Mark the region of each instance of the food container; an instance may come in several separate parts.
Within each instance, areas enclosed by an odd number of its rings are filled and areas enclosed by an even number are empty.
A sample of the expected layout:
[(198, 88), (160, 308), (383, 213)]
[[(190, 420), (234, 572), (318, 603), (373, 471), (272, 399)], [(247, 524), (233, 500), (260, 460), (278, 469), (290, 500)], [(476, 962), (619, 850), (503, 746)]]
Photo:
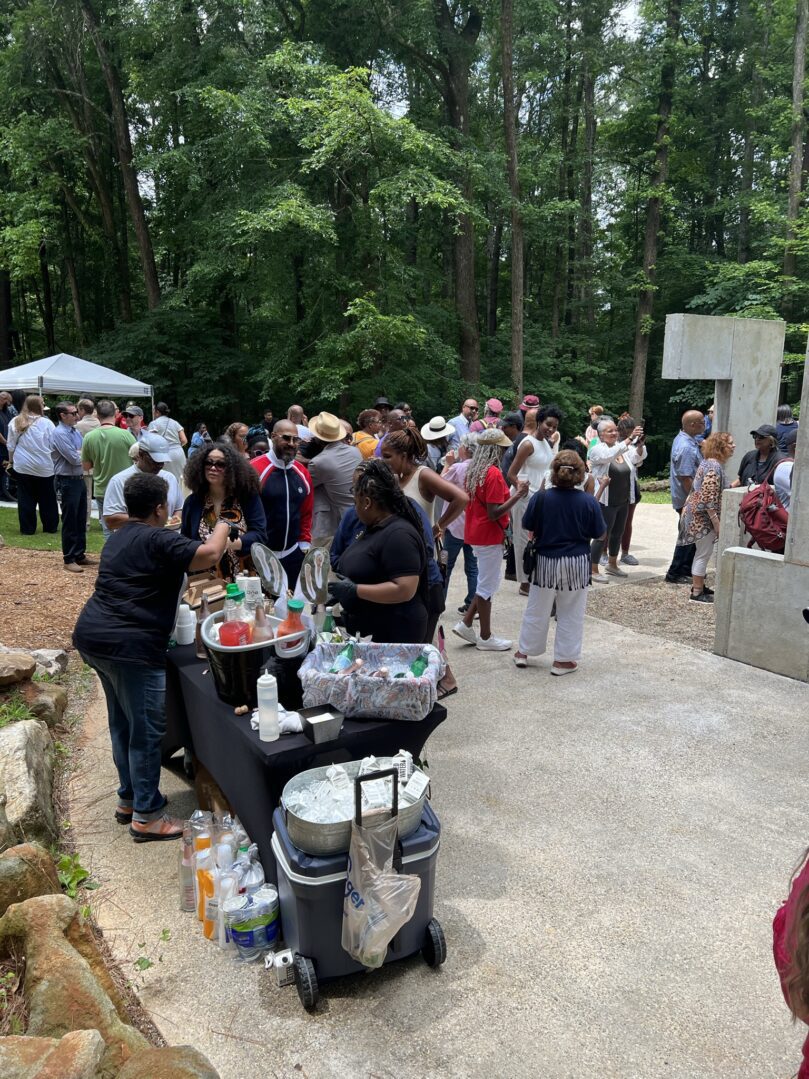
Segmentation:
[(321, 707), (302, 709), (299, 712), (303, 720), (303, 732), (312, 739), (315, 744), (319, 744), (331, 741), (338, 737), (344, 720), (343, 713)]
[[(213, 635), (212, 626), (223, 621), (223, 612), (216, 612), (204, 620), (201, 626), (201, 634), (206, 650), (217, 693), (221, 700), (236, 707), (246, 705), (254, 709), (257, 705), (257, 680), (273, 652), (277, 641), (299, 640), (299, 633), (267, 641), (261, 641), (238, 647), (225, 647)], [(309, 645), (313, 630), (309, 628), (298, 648), (283, 652), (284, 658), (293, 658), (305, 652)], [(274, 616), (267, 616), (267, 621), (274, 633), (282, 620)]]
[[(299, 674), (303, 690), (303, 707), (328, 706), (350, 718), (386, 719), (419, 722), (428, 715), (438, 700), (438, 683), (445, 670), (445, 664), (438, 650), (431, 645), (358, 643), (354, 645), (354, 659), (363, 659), (363, 667), (350, 674), (330, 674), (329, 669), (345, 644), (324, 644), (320, 643), (303, 661)], [(393, 673), (408, 668), (424, 652), (428, 657), (428, 665), (423, 674), (417, 677), (379, 679), (370, 673), (386, 666)]]
[[(287, 783), (282, 791), (281, 804), (290, 840), (298, 848), (308, 854), (323, 855), (348, 851), (351, 837), (351, 816), (344, 821), (323, 823), (306, 820), (287, 808), (287, 799), (294, 792), (308, 788), (317, 782), (325, 780), (330, 765), (301, 772)], [(411, 804), (399, 799), (399, 839), (408, 836), (419, 827), (427, 794), (426, 790), (419, 799)], [(352, 783), (359, 773), (361, 761), (350, 761), (342, 765)], [(380, 771), (392, 767), (392, 757), (379, 757), (378, 761)]]

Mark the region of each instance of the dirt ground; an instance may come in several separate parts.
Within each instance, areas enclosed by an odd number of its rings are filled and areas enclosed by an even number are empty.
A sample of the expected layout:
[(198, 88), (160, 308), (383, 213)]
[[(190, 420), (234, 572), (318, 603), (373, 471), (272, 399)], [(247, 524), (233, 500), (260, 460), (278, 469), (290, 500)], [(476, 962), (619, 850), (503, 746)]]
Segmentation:
[[(587, 615), (623, 625), (645, 634), (670, 640), (696, 648), (712, 651), (714, 638), (715, 614), (713, 605), (689, 601), (690, 587), (683, 585), (672, 585), (659, 578), (636, 583), (624, 583), (619, 587), (591, 586), (587, 605)], [(712, 588), (714, 582), (709, 578), (708, 583)]]
[(0, 605), (0, 643), (10, 647), (33, 648), (61, 648), (72, 649), (71, 636), (77, 617), (93, 590), (96, 577), (96, 567), (86, 567), (82, 575), (67, 573), (63, 568), (63, 560), (60, 552), (35, 551), (6, 547), (0, 550), (0, 579), (3, 583), (3, 599)]

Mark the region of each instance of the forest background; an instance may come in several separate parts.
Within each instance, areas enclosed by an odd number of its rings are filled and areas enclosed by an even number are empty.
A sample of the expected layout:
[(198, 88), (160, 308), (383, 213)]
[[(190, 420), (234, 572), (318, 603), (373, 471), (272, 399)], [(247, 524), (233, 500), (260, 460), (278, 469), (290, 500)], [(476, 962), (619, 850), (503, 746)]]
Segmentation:
[(803, 203), (809, 156), (804, 90), (808, 0), (656, 0), (618, 5), (607, 0), (362, 0), (0, 0), (0, 369), (58, 351), (74, 352), (150, 382), (188, 429), (205, 419), (215, 433), (234, 418), (255, 422), (267, 400), (279, 416), (293, 400), (353, 417), (379, 393), (410, 401), (419, 420), (456, 411), (467, 390), (511, 400), (524, 390), (561, 404), (570, 434), (583, 430), (589, 403), (646, 418), (654, 466), (662, 467), (683, 407), (708, 404), (713, 383), (670, 383), (659, 378), (665, 314), (675, 311), (787, 320), (781, 400), (798, 402), (809, 313), (809, 217)]

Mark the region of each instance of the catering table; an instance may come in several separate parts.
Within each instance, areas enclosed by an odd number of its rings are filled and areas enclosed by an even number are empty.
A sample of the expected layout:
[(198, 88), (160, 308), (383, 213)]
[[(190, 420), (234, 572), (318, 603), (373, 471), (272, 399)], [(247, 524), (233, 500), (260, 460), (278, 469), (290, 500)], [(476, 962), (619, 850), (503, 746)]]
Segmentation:
[(418, 758), (430, 734), (446, 719), (446, 708), (437, 704), (422, 722), (346, 719), (338, 739), (315, 745), (306, 734), (282, 735), (276, 742), (262, 742), (250, 726), (250, 715), (236, 716), (233, 707), (219, 700), (207, 663), (196, 658), (194, 646), (172, 648), (168, 655), (166, 707), (168, 724), (163, 755), (187, 745), (210, 772), (236, 812), (252, 840), (256, 843), (268, 879), (275, 881), (275, 863), (271, 851), (272, 815), (287, 781), (305, 769), (359, 759), (367, 755), (390, 756), (404, 748)]

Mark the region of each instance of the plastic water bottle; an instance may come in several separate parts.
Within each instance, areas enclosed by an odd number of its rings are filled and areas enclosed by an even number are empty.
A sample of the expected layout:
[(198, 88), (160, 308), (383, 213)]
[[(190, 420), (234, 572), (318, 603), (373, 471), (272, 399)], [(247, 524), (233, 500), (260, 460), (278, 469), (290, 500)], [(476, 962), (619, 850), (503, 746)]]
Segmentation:
[(257, 698), (259, 718), (259, 737), (261, 741), (270, 742), (277, 740), (280, 736), (278, 713), (278, 694), (276, 678), (265, 671), (257, 680)]

